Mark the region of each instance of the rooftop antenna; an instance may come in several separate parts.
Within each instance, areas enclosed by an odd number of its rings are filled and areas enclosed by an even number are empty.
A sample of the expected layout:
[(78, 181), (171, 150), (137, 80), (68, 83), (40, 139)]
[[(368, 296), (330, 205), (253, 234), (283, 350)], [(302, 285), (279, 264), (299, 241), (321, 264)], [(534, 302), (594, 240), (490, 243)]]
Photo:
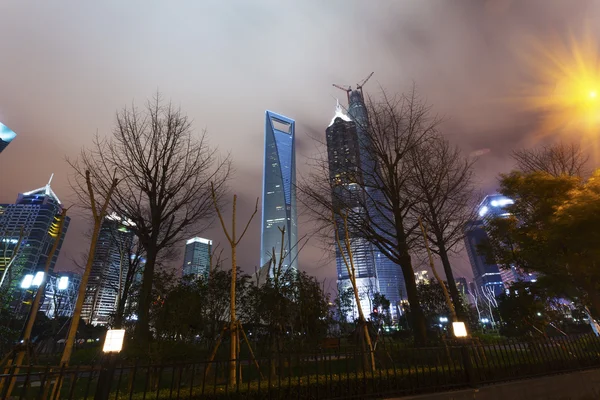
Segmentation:
[(332, 85), (337, 88), (346, 92), (347, 96), (348, 104), (350, 99), (350, 98), (351, 86), (343, 86), (335, 84)]

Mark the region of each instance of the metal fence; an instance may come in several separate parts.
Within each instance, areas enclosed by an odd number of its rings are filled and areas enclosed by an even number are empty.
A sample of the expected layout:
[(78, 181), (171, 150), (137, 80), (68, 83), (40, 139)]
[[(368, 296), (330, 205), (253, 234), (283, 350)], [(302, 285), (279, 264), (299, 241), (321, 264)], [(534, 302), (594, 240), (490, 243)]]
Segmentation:
[(158, 365), (116, 365), (110, 360), (95, 366), (60, 368), (29, 366), (9, 370), (0, 376), (0, 398), (39, 399), (149, 399), (220, 399), (224, 398), (245, 399), (296, 399), (375, 398), (386, 396), (412, 394), (478, 386), (497, 382), (600, 367), (600, 339), (593, 336), (578, 336), (528, 341), (503, 341), (491, 344), (471, 342), (450, 342), (443, 346), (416, 348), (380, 343), (372, 356), (376, 367), (372, 368), (370, 355), (353, 348), (325, 350), (309, 354), (276, 354), (269, 358), (237, 360), (237, 382), (232, 385), (229, 381), (229, 361), (199, 362), (187, 362)]

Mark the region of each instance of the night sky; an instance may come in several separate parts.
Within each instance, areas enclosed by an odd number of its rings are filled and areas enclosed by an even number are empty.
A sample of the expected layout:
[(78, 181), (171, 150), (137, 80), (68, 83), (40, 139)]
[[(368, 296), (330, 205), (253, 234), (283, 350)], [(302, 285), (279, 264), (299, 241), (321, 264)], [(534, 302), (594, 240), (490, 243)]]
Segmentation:
[[(334, 112), (335, 98), (345, 101), (345, 94), (332, 87), (332, 83), (354, 86), (374, 70), (375, 74), (364, 89), (376, 96), (382, 86), (392, 93), (409, 89), (414, 81), (420, 93), (445, 120), (442, 131), (467, 154), (480, 149), (491, 150), (476, 163), (478, 184), (484, 193), (495, 191), (498, 173), (511, 169), (510, 150), (535, 145), (541, 116), (513, 99), (523, 87), (530, 87), (538, 77), (523, 55), (530, 55), (531, 42), (543, 47), (553, 46), (569, 34), (577, 36), (582, 27), (600, 19), (600, 1), (574, 0), (351, 1), (347, 0), (257, 1), (259, 0), (153, 2), (146, 1), (48, 2), (1, 1), (0, 8), (0, 120), (19, 135), (0, 156), (0, 202), (14, 202), (18, 193), (43, 186), (54, 172), (53, 189), (67, 206), (75, 201), (68, 183), (70, 171), (64, 157), (75, 157), (96, 133), (108, 135), (114, 125), (116, 110), (133, 102), (140, 105), (158, 90), (192, 117), (196, 132), (207, 129), (212, 144), (233, 157), (236, 173), (231, 185), (240, 200), (240, 223), (251, 214), (256, 197), (261, 195), (264, 112), (267, 108), (296, 120), (298, 178), (307, 171), (307, 158), (316, 152), (311, 136), (322, 136)], [(58, 269), (73, 269), (87, 247), (85, 218), (73, 208), (73, 220), (59, 259)], [(300, 268), (330, 283), (335, 279), (335, 266), (312, 241), (300, 254)], [(251, 273), (259, 262), (260, 218), (255, 218), (248, 236), (239, 246), (241, 267)], [(455, 259), (456, 276), (473, 275), (463, 254)], [(208, 231), (197, 234), (225, 244), (218, 225)], [(310, 225), (300, 221), (300, 234), (310, 234)], [(543, 140), (555, 140), (557, 135), (548, 135)]]

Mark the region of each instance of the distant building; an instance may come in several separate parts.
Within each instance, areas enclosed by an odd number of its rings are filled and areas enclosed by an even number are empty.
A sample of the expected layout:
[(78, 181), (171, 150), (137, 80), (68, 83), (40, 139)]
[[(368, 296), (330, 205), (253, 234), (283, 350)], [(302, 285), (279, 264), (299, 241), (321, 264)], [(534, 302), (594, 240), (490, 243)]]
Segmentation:
[(16, 133), (3, 124), (1, 122), (0, 124), (0, 153), (5, 149), (12, 140), (16, 137)]
[(480, 254), (478, 247), (487, 241), (488, 237), (486, 227), (489, 220), (496, 217), (508, 216), (509, 214), (505, 209), (506, 206), (514, 203), (512, 200), (502, 195), (490, 195), (485, 197), (478, 207), (478, 213), (479, 219), (468, 223), (465, 232), (465, 244), (473, 272), (475, 285), (480, 288), (489, 287), (497, 295), (503, 293), (505, 287), (500, 268), (497, 264), (493, 264), (488, 263), (484, 255)]
[(134, 233), (130, 228), (133, 223), (114, 214), (105, 217), (101, 227), (95, 251), (91, 272), (86, 288), (85, 297), (81, 317), (87, 323), (94, 325), (107, 325), (117, 308), (117, 302), (123, 290), (123, 284), (129, 268), (129, 261), (134, 243)]
[[(63, 207), (59, 199), (50, 187), (52, 176), (47, 184), (38, 189), (19, 194), (15, 204), (0, 204), (0, 240), (4, 243), (0, 248), (0, 284), (2, 288), (9, 286), (14, 309), (18, 312), (27, 312), (30, 303), (34, 293), (32, 287), (37, 287), (34, 283), (43, 281), (43, 272), (54, 243), (58, 239), (58, 245), (50, 263), (49, 273), (52, 273), (70, 223), (70, 217), (66, 217), (61, 231), (59, 231), (60, 217)], [(18, 243), (21, 230), (23, 231), (23, 238), (17, 254), (13, 261), (9, 264)], [(25, 277), (32, 277), (29, 282)]]
[(462, 277), (456, 277), (455, 280), (456, 284), (459, 294), (466, 298), (468, 294), (468, 283), (466, 278)]
[(210, 271), (212, 248), (212, 242), (211, 240), (198, 237), (194, 237), (186, 241), (185, 251), (182, 276), (186, 279), (195, 278), (202, 276), (207, 278)]
[(416, 281), (417, 285), (422, 284), (429, 284), (430, 282), (430, 280), (428, 276), (428, 272), (426, 271), (417, 271), (419, 272), (415, 272), (415, 283)]
[(274, 256), (278, 261), (281, 255), (282, 237), (281, 230), (285, 230), (283, 240), (283, 268), (297, 270), (298, 260), (296, 185), (295, 140), (295, 121), (289, 118), (266, 110), (264, 163), (263, 182), (262, 211), (261, 244), (260, 267), (268, 266), (274, 252)]
[(58, 272), (50, 275), (47, 280), (43, 301), (40, 307), (40, 311), (45, 313), (47, 317), (51, 319), (59, 317), (72, 317), (81, 281), (81, 275), (73, 272)]

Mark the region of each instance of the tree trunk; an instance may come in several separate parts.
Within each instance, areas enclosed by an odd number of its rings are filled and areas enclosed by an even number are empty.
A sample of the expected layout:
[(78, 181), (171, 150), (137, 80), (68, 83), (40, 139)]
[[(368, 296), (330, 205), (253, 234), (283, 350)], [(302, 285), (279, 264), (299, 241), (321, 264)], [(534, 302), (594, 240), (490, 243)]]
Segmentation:
[(416, 345), (424, 345), (427, 340), (427, 331), (425, 317), (418, 298), (417, 286), (416, 283), (410, 255), (406, 251), (405, 255), (400, 257), (401, 267), (405, 281), (407, 296), (411, 312), (414, 340)]
[(143, 276), (138, 303), (137, 321), (135, 329), (135, 334), (136, 342), (142, 345), (148, 344), (150, 340), (149, 319), (149, 311), (152, 298), (152, 290), (155, 266), (157, 254), (156, 249), (152, 246), (147, 246), (150, 248), (146, 248), (147, 255), (147, 259), (144, 267)]
[(462, 300), (456, 284), (446, 248), (442, 244), (439, 248), (439, 253), (442, 263), (446, 277), (447, 282), (450, 294), (458, 320), (466, 322), (466, 316), (463, 309), (462, 304)]

